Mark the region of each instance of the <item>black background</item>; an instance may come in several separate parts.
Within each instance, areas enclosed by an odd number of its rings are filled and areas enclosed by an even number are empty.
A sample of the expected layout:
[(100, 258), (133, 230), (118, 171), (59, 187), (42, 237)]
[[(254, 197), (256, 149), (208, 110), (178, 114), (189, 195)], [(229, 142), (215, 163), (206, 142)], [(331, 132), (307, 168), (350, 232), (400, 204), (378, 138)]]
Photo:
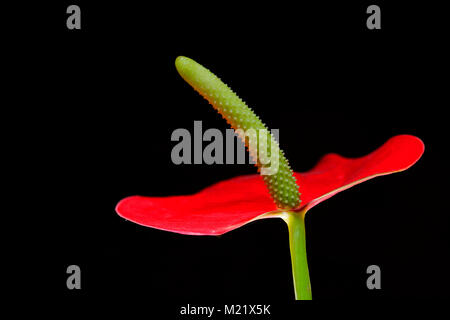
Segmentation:
[[(419, 136), (427, 146), (421, 161), (405, 172), (372, 180), (333, 197), (310, 211), (306, 219), (308, 256), (314, 300), (377, 301), (400, 298), (446, 298), (448, 210), (444, 202), (447, 191), (444, 162), (446, 116), (448, 83), (445, 79), (445, 38), (441, 8), (427, 3), (388, 3), (375, 1), (382, 9), (382, 30), (366, 30), (367, 2), (356, 4), (335, 1), (292, 4), (276, 3), (155, 4), (73, 1), (82, 8), (82, 30), (66, 30), (67, 2), (24, 8), (14, 28), (27, 20), (24, 37), (12, 37), (20, 52), (15, 75), (10, 82), (21, 87), (14, 103), (28, 132), (26, 151), (33, 160), (27, 163), (32, 182), (19, 188), (20, 195), (38, 194), (31, 213), (40, 223), (22, 255), (30, 267), (37, 258), (43, 272), (33, 292), (26, 283), (18, 288), (24, 292), (79, 306), (89, 302), (143, 299), (149, 309), (170, 302), (167, 314), (176, 315), (179, 305), (199, 303), (285, 303), (294, 300), (287, 231), (283, 221), (272, 219), (255, 222), (219, 237), (185, 236), (142, 227), (121, 219), (113, 209), (121, 198), (134, 194), (160, 196), (193, 193), (220, 180), (256, 171), (252, 165), (173, 165), (170, 158), (172, 131), (179, 127), (192, 130), (194, 120), (202, 120), (204, 128), (227, 129), (227, 125), (213, 109), (179, 77), (173, 63), (179, 54), (191, 57), (218, 75), (246, 101), (270, 128), (280, 128), (280, 143), (295, 171), (307, 171), (326, 153), (335, 152), (348, 157), (362, 156), (378, 147), (391, 136), (404, 133)], [(367, 290), (365, 269), (373, 263), (382, 267), (382, 290)], [(82, 269), (82, 290), (66, 290), (66, 268), (73, 263)]]

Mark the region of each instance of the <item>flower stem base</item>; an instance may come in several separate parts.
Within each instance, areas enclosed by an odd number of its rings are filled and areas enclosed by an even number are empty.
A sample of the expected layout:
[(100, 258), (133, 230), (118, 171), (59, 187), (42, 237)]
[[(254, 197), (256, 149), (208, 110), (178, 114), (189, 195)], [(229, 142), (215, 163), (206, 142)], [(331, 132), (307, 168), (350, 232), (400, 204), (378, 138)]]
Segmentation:
[(284, 220), (286, 221), (289, 231), (289, 239), (294, 285), (295, 296), (296, 300), (311, 300), (312, 298), (311, 288), (307, 261), (306, 248), (305, 227), (304, 220), (305, 212), (287, 212), (287, 215)]

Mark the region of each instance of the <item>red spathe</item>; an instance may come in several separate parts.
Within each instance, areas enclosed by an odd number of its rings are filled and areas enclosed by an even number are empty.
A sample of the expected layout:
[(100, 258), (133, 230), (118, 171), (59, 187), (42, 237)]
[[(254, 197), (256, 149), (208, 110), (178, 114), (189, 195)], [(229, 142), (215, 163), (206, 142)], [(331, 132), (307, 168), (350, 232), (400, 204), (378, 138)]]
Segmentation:
[[(117, 205), (116, 210), (121, 217), (141, 225), (154, 228), (183, 234), (196, 235), (219, 235), (237, 228), (257, 218), (265, 213), (278, 210), (270, 196), (259, 173), (237, 177), (214, 184), (193, 195), (179, 196), (157, 197), (132, 196), (121, 200)], [(313, 169), (304, 173), (295, 173), (301, 192), (301, 205), (297, 210), (307, 210), (340, 192), (362, 182), (378, 176), (385, 175), (405, 170), (418, 161), (424, 151), (424, 144), (419, 138), (408, 135), (399, 135), (390, 139), (378, 149), (363, 157), (352, 159), (342, 157), (336, 154), (329, 154), (323, 157)]]

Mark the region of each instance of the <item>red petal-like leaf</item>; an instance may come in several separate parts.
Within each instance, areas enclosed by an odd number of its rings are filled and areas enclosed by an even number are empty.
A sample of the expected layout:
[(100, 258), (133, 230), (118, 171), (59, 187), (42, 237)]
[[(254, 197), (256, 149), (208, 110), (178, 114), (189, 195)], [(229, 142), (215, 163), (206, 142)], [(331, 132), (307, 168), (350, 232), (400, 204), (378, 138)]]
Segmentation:
[(385, 175), (406, 170), (419, 160), (424, 151), (424, 144), (419, 138), (408, 135), (398, 135), (390, 139), (383, 145), (373, 152), (363, 157), (354, 159), (342, 157), (336, 154), (328, 154), (322, 158), (316, 166), (311, 170), (305, 173), (297, 173), (296, 175), (300, 182), (300, 191), (302, 194), (302, 206), (308, 209), (342, 191), (360, 183), (378, 176)]
[[(260, 218), (263, 213), (278, 211), (258, 173), (234, 178), (220, 182), (204, 189), (196, 194), (184, 196), (158, 197), (130, 196), (120, 201), (116, 208), (117, 213), (122, 217), (138, 224), (163, 230), (192, 235), (219, 235), (237, 228), (253, 220)], [(302, 202), (299, 210), (307, 210), (338, 193), (359, 183), (375, 177), (405, 170), (414, 164), (423, 154), (424, 146), (421, 140), (413, 136), (407, 135), (399, 135), (388, 140), (383, 146), (366, 156), (354, 159), (345, 158), (335, 154), (329, 154), (323, 157), (313, 169), (305, 173), (295, 173), (299, 182)]]

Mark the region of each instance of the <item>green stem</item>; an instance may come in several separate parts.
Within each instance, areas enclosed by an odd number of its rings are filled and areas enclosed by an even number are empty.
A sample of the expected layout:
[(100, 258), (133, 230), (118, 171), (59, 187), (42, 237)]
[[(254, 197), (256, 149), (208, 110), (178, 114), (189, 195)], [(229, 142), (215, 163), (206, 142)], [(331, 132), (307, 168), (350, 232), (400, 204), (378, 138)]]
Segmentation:
[(294, 284), (295, 296), (296, 300), (311, 300), (312, 298), (311, 288), (307, 261), (305, 231), (304, 216), (304, 212), (287, 212), (287, 217), (285, 220), (288, 226), (289, 232), (289, 240)]

